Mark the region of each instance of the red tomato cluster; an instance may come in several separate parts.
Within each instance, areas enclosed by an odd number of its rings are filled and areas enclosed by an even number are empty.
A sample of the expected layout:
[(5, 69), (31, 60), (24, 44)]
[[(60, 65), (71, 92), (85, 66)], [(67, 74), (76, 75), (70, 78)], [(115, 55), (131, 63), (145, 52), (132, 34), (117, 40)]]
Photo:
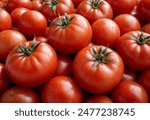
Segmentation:
[(5, 103), (40, 103), (94, 103), (145, 103), (149, 102), (150, 94), (150, 11), (150, 0), (66, 0), (0, 0), (0, 102)]

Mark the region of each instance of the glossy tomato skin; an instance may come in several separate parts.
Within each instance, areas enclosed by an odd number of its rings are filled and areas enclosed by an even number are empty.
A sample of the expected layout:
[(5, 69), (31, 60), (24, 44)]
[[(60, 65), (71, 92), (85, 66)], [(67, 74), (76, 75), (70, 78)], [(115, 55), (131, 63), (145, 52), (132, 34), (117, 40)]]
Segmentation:
[(82, 92), (80, 88), (76, 83), (74, 80), (69, 77), (65, 76), (57, 76), (55, 77), (48, 81), (48, 82), (43, 89), (42, 94), (42, 102), (53, 103), (78, 103), (82, 102), (83, 98)]
[(94, 44), (108, 46), (111, 48), (114, 48), (118, 39), (119, 39), (120, 35), (120, 30), (117, 24), (113, 21), (109, 19), (105, 18), (102, 18), (94, 22), (92, 26), (93, 34), (92, 41)]
[(150, 35), (150, 23), (146, 24), (142, 27), (143, 32), (149, 33)]
[(23, 7), (29, 9), (33, 8), (32, 7), (31, 0), (8, 0), (7, 3), (7, 11), (11, 12), (10, 13), (16, 8)]
[(85, 1), (83, 0), (72, 0), (73, 3), (75, 8), (77, 8), (81, 2)]
[(31, 38), (35, 35), (38, 36), (43, 36), (46, 30), (47, 26), (47, 22), (45, 17), (39, 12), (34, 10), (32, 10), (25, 12), (20, 18), (18, 24), (18, 26), (20, 30), (26, 37)]
[(121, 103), (147, 103), (148, 101), (148, 97), (146, 92), (144, 88), (139, 84), (133, 81), (121, 81), (115, 88), (112, 93), (112, 99), (114, 102)]
[[(112, 19), (113, 17), (113, 12), (111, 6), (105, 1), (102, 2), (104, 3), (102, 3), (97, 7), (96, 8), (91, 5), (93, 4), (89, 1), (83, 1), (77, 8), (77, 13), (80, 14), (86, 18), (87, 18), (87, 19), (90, 23), (91, 25), (97, 20), (101, 18), (105, 18)], [(101, 3), (102, 1), (103, 0), (99, 0)]]
[[(8, 75), (14, 83), (15, 83), (22, 86), (28, 87), (32, 87), (40, 85), (44, 83), (52, 77), (55, 72), (58, 63), (57, 58), (57, 56), (54, 50), (51, 46), (44, 42), (37, 47), (38, 48), (31, 53), (33, 54), (23, 56), (13, 57), (17, 54), (21, 54), (20, 53), (19, 51), (11, 51), (7, 57), (5, 67)], [(34, 42), (30, 41), (28, 42), (26, 42), (22, 45), (27, 46), (28, 46), (32, 44)], [(34, 43), (36, 44), (40, 43), (38, 41)], [(19, 48), (21, 46), (19, 45), (15, 48)]]
[[(56, 5), (56, 11), (54, 11), (52, 7), (48, 4), (47, 3), (43, 3), (42, 7), (41, 8), (41, 13), (45, 16), (47, 20), (51, 22), (51, 21), (57, 17), (59, 16), (57, 15), (64, 15), (65, 13), (69, 14), (73, 14), (74, 12), (74, 6), (71, 0), (59, 0), (59, 1)], [(51, 2), (54, 0), (49, 0), (49, 2)]]
[[(116, 50), (122, 58), (124, 62), (127, 66), (128, 67), (134, 70), (138, 71), (143, 70), (149, 67), (150, 67), (150, 60), (149, 62), (150, 56), (150, 42), (148, 42), (145, 44), (140, 45), (136, 40), (137, 39), (132, 38), (131, 35), (133, 35), (139, 38), (141, 34), (141, 32), (139, 31), (132, 31), (128, 33), (127, 33), (120, 37), (118, 41), (116, 46)], [(146, 33), (143, 33), (144, 37), (146, 37), (150, 35)]]
[(41, 11), (42, 3), (43, 0), (33, 0), (31, 1), (32, 3), (32, 10), (34, 10)]
[(10, 29), (12, 26), (12, 20), (10, 14), (5, 10), (1, 8), (0, 9), (0, 32), (4, 30)]
[[(53, 46), (53, 48), (57, 51), (61, 53), (68, 54), (72, 54), (76, 53), (80, 50), (85, 47), (90, 43), (92, 36), (92, 30), (90, 25), (88, 21), (82, 16), (78, 14), (69, 14), (68, 17), (70, 18), (74, 17), (71, 22), (70, 22), (68, 26), (58, 29), (59, 27), (59, 25), (51, 25), (49, 28), (48, 35), (47, 40), (48, 38), (48, 43)], [(60, 22), (60, 20), (61, 19), (57, 18), (52, 22)], [(63, 17), (65, 16), (60, 16)]]
[(129, 14), (123, 14), (116, 16), (114, 19), (114, 20), (117, 24), (119, 27), (121, 35), (122, 35), (131, 31), (135, 31), (138, 30), (136, 31), (140, 30), (141, 26), (139, 22), (136, 18), (136, 17), (133, 16)]
[(39, 98), (37, 94), (34, 90), (27, 88), (25, 88), (20, 86), (17, 86), (10, 88), (5, 91), (2, 95), (1, 100), (2, 103), (37, 103), (39, 102)]
[(9, 53), (15, 46), (19, 44), (27, 41), (23, 34), (17, 31), (13, 30), (5, 30), (1, 32), (0, 33), (0, 60), (1, 62), (5, 62), (6, 58)]
[[(82, 50), (78, 52), (74, 59), (73, 64), (73, 72), (75, 80), (76, 80), (83, 89), (91, 93), (98, 94), (102, 94), (108, 92), (114, 88), (120, 81), (122, 77), (124, 70), (124, 65), (122, 60), (120, 56), (114, 51), (109, 48), (108, 47), (107, 52), (113, 52), (106, 58), (112, 62), (101, 62), (95, 66), (95, 61), (91, 59), (94, 56), (93, 51), (93, 47), (98, 53), (98, 49), (101, 47), (97, 45), (92, 45), (82, 49)], [(101, 46), (102, 47), (102, 51), (103, 50), (107, 47)]]
[(85, 103), (113, 103), (113, 102), (109, 97), (102, 95), (93, 95), (95, 96), (91, 96), (87, 98), (86, 97)]
[(150, 96), (150, 69), (146, 69), (148, 70), (143, 71), (139, 78), (139, 82), (145, 89)]

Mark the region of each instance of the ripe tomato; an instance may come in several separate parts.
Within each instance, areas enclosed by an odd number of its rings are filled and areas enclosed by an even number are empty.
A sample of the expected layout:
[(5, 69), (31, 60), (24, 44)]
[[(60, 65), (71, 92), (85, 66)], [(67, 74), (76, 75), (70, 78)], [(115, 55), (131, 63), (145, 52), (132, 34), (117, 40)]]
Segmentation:
[(92, 31), (91, 27), (89, 23), (83, 16), (76, 14), (71, 14), (67, 15), (61, 16), (54, 20), (49, 28), (48, 35), (47, 40), (48, 38), (48, 43), (54, 47), (54, 49), (62, 53), (69, 54), (73, 54), (77, 52), (84, 47), (88, 46), (89, 42), (90, 43), (92, 36)]
[(6, 73), (6, 71), (4, 65), (0, 63), (0, 95), (7, 89), (9, 88), (11, 83)]
[(47, 38), (40, 36), (38, 37), (36, 37), (36, 41), (47, 42)]
[(10, 14), (5, 10), (0, 7), (0, 32), (4, 30), (10, 29), (12, 26), (12, 20)]
[(145, 89), (150, 96), (150, 69), (146, 69), (148, 70), (143, 71), (141, 75), (140, 74), (139, 82)]
[(109, 48), (103, 47), (105, 46), (92, 45), (82, 49), (82, 50), (78, 52), (74, 59), (73, 64), (73, 71), (75, 80), (79, 83), (82, 88), (91, 93), (100, 94), (102, 94), (108, 92), (114, 88), (120, 81), (122, 77), (124, 70), (124, 66), (121, 57), (114, 51)]
[(114, 102), (121, 103), (143, 103), (148, 102), (148, 97), (146, 92), (144, 88), (139, 84), (133, 81), (121, 81), (115, 88), (112, 93), (112, 99)]
[(78, 7), (80, 3), (84, 1), (85, 0), (72, 0), (73, 3), (76, 9)]
[(3, 93), (1, 98), (1, 102), (4, 103), (37, 103), (39, 102), (39, 98), (37, 94), (34, 90), (31, 89), (18, 86), (16, 86), (11, 88), (10, 88)]
[(134, 8), (136, 6), (137, 0), (106, 0), (111, 6), (113, 10), (114, 15), (116, 16), (121, 14), (130, 13)]
[(58, 57), (58, 66), (54, 75), (55, 76), (72, 76), (72, 60), (67, 56), (59, 54)]
[(44, 0), (34, 0), (30, 1), (32, 2), (32, 10), (34, 10), (41, 11), (42, 5), (42, 1)]
[(18, 26), (18, 22), (20, 17), (26, 12), (30, 10), (29, 9), (21, 7), (14, 9), (11, 13), (12, 22), (14, 26)]
[(23, 34), (17, 31), (13, 30), (5, 30), (1, 32), (0, 33), (0, 60), (1, 62), (5, 62), (6, 58), (8, 54), (14, 47), (20, 43), (25, 42), (26, 40), (26, 39)]
[(54, 50), (51, 46), (44, 42), (43, 43), (36, 41), (28, 41), (15, 47), (15, 49), (10, 52), (6, 60), (6, 64), (5, 65), (8, 76), (10, 77), (13, 82), (19, 85), (25, 86), (27, 87), (31, 87), (40, 85), (44, 83), (51, 78), (53, 74), (54, 74), (57, 67), (58, 61), (57, 63), (57, 58), (56, 54)]
[(41, 10), (41, 13), (45, 16), (47, 20), (51, 22), (51, 21), (60, 15), (64, 15), (65, 13), (70, 14), (74, 13), (74, 6), (71, 0), (47, 0), (47, 1), (43, 3)]
[(100, 19), (94, 22), (92, 26), (93, 33), (93, 37), (92, 40), (94, 44), (108, 46), (111, 48), (114, 48), (116, 44), (116, 41), (119, 39), (120, 35), (120, 31), (118, 26), (115, 22), (111, 20), (106, 18), (101, 18), (103, 19)]
[(32, 7), (32, 5), (31, 0), (8, 0), (7, 3), (7, 11), (11, 13), (15, 8), (23, 7), (29, 9), (33, 8)]
[(6, 9), (7, 4), (5, 3), (7, 2), (0, 1), (0, 8)]
[(42, 93), (42, 100), (43, 102), (58, 103), (67, 103), (65, 102), (73, 103), (82, 102), (83, 97), (81, 89), (79, 87), (74, 80), (73, 81), (70, 77), (64, 76), (59, 76), (55, 77), (48, 81), (48, 82), (44, 87)]
[(150, 35), (150, 23), (146, 24), (142, 27), (143, 32), (149, 33)]
[(95, 96), (91, 96), (87, 98), (86, 97), (85, 103), (112, 103), (113, 102), (109, 97), (102, 95), (93, 95)]
[(20, 18), (18, 24), (18, 26), (21, 32), (27, 37), (32, 38), (34, 35), (39, 36), (43, 36), (46, 30), (47, 26), (47, 22), (44, 16), (39, 12), (34, 10), (32, 10), (25, 12)]
[(141, 70), (143, 70), (150, 67), (150, 60), (149, 62), (150, 56), (150, 43), (149, 38), (150, 34), (144, 33), (145, 32), (136, 31), (132, 31), (128, 33), (127, 33), (120, 37), (117, 43), (116, 48), (117, 51), (122, 58), (124, 62), (127, 66), (128, 67), (138, 71)]
[(85, 0), (87, 1), (83, 1), (77, 8), (77, 13), (80, 14), (86, 18), (87, 18), (87, 19), (90, 23), (91, 24), (92, 24), (97, 20), (101, 18), (107, 18), (112, 19), (113, 17), (113, 12), (111, 7), (106, 1), (102, 0)]
[(118, 16), (114, 18), (114, 20), (117, 24), (119, 26), (121, 35), (122, 35), (128, 32), (133, 31), (134, 31), (138, 30), (136, 31), (140, 30), (141, 27), (139, 21), (136, 19), (137, 18), (129, 14), (120, 14), (122, 15), (118, 15)]

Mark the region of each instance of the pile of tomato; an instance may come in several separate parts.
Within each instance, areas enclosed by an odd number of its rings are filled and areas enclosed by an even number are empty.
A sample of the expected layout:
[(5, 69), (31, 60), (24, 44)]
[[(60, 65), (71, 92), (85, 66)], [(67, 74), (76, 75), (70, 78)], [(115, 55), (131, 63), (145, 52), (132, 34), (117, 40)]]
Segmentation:
[(0, 102), (5, 103), (11, 102), (12, 103), (58, 103), (93, 103), (91, 102), (100, 103), (145, 103), (150, 102), (150, 0), (0, 0)]

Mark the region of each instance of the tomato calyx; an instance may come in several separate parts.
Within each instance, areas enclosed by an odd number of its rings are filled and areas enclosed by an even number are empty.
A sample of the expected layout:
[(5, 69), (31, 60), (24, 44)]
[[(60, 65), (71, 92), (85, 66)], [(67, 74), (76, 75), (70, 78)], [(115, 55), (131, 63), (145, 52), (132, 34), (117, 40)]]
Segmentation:
[(67, 27), (75, 17), (76, 16), (70, 17), (69, 17), (66, 13), (63, 17), (59, 16), (59, 21), (56, 21), (52, 22), (51, 26), (52, 25), (58, 25), (58, 28), (55, 30), (57, 30)]
[(88, 0), (90, 3), (92, 7), (92, 8), (96, 9), (105, 2), (102, 0), (103, 1), (99, 0)]
[(99, 46), (98, 52), (96, 52), (96, 51), (92, 46), (92, 49), (93, 57), (89, 59), (96, 62), (94, 64), (93, 66), (95, 67), (100, 63), (112, 62), (112, 60), (108, 60), (107, 57), (113, 52), (107, 52), (108, 47), (106, 47), (103, 51), (101, 46), (100, 48)]

